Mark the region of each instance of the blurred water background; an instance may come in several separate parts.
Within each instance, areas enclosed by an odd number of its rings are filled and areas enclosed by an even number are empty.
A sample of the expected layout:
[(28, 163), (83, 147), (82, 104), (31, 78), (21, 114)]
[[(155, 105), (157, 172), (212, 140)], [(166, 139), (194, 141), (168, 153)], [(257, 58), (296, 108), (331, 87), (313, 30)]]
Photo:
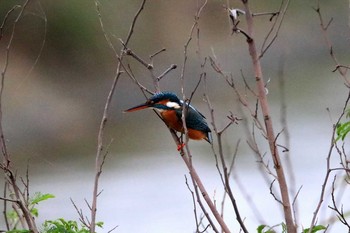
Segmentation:
[[(17, 168), (18, 175), (24, 176), (28, 164), (31, 192), (53, 193), (56, 197), (39, 205), (39, 222), (49, 219), (65, 218), (77, 220), (78, 216), (69, 198), (88, 214), (84, 199), (91, 200), (93, 182), (97, 135), (106, 97), (114, 76), (116, 60), (102, 34), (93, 0), (91, 0), (31, 1), (17, 27), (11, 50), (3, 97), (4, 131), (13, 163)], [(189, 177), (188, 172), (176, 149), (168, 130), (152, 111), (123, 114), (124, 109), (143, 102), (144, 98), (135, 84), (124, 75), (117, 85), (106, 129), (105, 140), (107, 144), (113, 138), (101, 178), (100, 188), (104, 190), (99, 197), (98, 208), (98, 220), (105, 222), (104, 233), (118, 224), (117, 232), (193, 232), (195, 228), (191, 195), (185, 184), (185, 175)], [(334, 65), (327, 51), (315, 11), (316, 1), (292, 1), (276, 41), (262, 59), (265, 78), (270, 80), (268, 87), (276, 134), (285, 127), (280, 123), (282, 95), (286, 98), (288, 128), (290, 135), (290, 154), (295, 180), (290, 182), (295, 191), (302, 187), (297, 199), (299, 226), (308, 227), (315, 209), (326, 170), (326, 158), (330, 144), (332, 125), (342, 109), (348, 92), (337, 72), (332, 72)], [(194, 88), (202, 71), (207, 72), (206, 82), (209, 97), (214, 107), (217, 125), (220, 129), (227, 124), (230, 111), (244, 120), (231, 127), (224, 135), (224, 150), (228, 160), (232, 157), (237, 140), (242, 139), (235, 163), (232, 185), (238, 204), (249, 230), (253, 233), (259, 224), (275, 225), (283, 222), (283, 214), (279, 205), (269, 193), (269, 183), (265, 182), (258, 168), (257, 159), (246, 143), (247, 136), (244, 129), (246, 117), (240, 110), (236, 95), (219, 75), (207, 64), (203, 70), (199, 65), (204, 61), (198, 59), (196, 38), (190, 44), (185, 73), (185, 91), (188, 96)], [(163, 47), (167, 49), (154, 59), (155, 73), (159, 75), (173, 63), (179, 67), (161, 80), (161, 90), (170, 90), (180, 94), (180, 79), (184, 45), (187, 41), (197, 7), (197, 1), (159, 1), (148, 1), (137, 23), (129, 47), (144, 59)], [(203, 11), (199, 21), (200, 33), (199, 45), (202, 58), (215, 55), (224, 71), (232, 74), (243, 93), (244, 87), (241, 77), (241, 69), (250, 85), (254, 85), (250, 60), (244, 36), (231, 34), (230, 25), (224, 7), (227, 1), (209, 1)], [(334, 18), (329, 30), (337, 57), (346, 64), (349, 59), (349, 16), (348, 1), (320, 1), (325, 19)], [(114, 45), (119, 49), (120, 45), (118, 38), (125, 39), (132, 19), (141, 1), (120, 1), (100, 0), (100, 7), (106, 30), (111, 37)], [(210, 145), (205, 142), (190, 142), (194, 165), (197, 169), (210, 195), (220, 205), (223, 192)], [(127, 58), (135, 75), (145, 86), (152, 89), (151, 73), (131, 58)], [(279, 1), (250, 1), (253, 12), (264, 12), (278, 9)], [(209, 119), (209, 109), (203, 101), (204, 85), (200, 86), (191, 102)], [(262, 17), (255, 23), (259, 46), (269, 29), (268, 17)], [(5, 48), (9, 39), (11, 27), (9, 23), (0, 44), (0, 60), (2, 68), (5, 61)], [(239, 228), (228, 202), (225, 217), (235, 233)], [(325, 204), (318, 222), (325, 225), (334, 214)], [(13, 5), (23, 1), (2, 1), (0, 5), (1, 19)], [(38, 62), (30, 72), (44, 39), (45, 44)], [(286, 90), (281, 89), (279, 76), (282, 69)], [(345, 228), (338, 224), (328, 232), (341, 232)], [(346, 203), (350, 197), (349, 192), (344, 192), (341, 202)], [(230, 7), (241, 7), (238, 1), (232, 1)], [(261, 153), (267, 152), (267, 146), (261, 143)], [(48, 20), (46, 38), (44, 17)], [(335, 155), (333, 166), (339, 166)], [(330, 204), (330, 196), (326, 195), (325, 201)], [(281, 144), (286, 144), (281, 135)], [(4, 224), (1, 217), (0, 229)], [(15, 14), (8, 21), (13, 22)], [(251, 203), (257, 208), (252, 210)]]

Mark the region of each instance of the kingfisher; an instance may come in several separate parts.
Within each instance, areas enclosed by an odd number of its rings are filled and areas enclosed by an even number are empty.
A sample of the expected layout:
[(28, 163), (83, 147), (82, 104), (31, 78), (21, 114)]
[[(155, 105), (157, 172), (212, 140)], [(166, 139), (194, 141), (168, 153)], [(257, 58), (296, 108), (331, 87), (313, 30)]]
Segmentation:
[(128, 109), (123, 112), (131, 112), (144, 109), (150, 108), (156, 110), (160, 115), (167, 126), (172, 129), (179, 132), (183, 133), (185, 132), (182, 119), (182, 113), (184, 105), (187, 106), (185, 120), (189, 138), (195, 140), (201, 140), (203, 139), (210, 143), (212, 142), (211, 131), (207, 123), (203, 114), (202, 114), (190, 104), (186, 103), (178, 98), (175, 93), (169, 92), (158, 92), (152, 96), (144, 103)]

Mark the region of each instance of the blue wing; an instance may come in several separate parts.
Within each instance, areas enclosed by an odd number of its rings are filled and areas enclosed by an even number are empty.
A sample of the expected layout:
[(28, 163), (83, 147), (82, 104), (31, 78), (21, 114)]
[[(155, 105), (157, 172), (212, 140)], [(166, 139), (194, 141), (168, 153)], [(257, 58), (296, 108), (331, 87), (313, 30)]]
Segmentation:
[[(188, 106), (187, 111), (186, 118), (185, 116), (186, 126), (189, 128), (202, 131), (208, 134), (211, 132), (210, 128), (209, 128), (207, 123), (203, 114), (202, 114), (196, 109), (191, 105), (186, 105)], [(180, 120), (182, 116), (182, 108), (177, 110), (176, 109), (176, 113)], [(210, 136), (211, 135), (208, 135), (208, 140)]]

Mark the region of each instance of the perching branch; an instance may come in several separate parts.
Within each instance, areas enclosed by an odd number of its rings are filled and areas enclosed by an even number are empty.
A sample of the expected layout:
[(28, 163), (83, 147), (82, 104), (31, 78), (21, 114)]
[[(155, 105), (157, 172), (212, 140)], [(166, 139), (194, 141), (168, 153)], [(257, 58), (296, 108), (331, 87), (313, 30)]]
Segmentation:
[[(186, 150), (182, 149), (180, 151), (181, 156), (190, 172), (191, 177), (197, 186), (215, 218), (221, 227), (224, 232), (231, 233), (225, 222), (218, 211), (217, 211), (216, 207), (213, 202), (210, 198), (204, 186), (193, 165), (191, 158), (192, 156), (189, 149), (188, 144), (188, 132), (185, 119), (185, 114), (186, 108), (184, 108), (182, 115), (182, 122), (184, 127), (185, 135)], [(192, 39), (193, 33), (196, 27), (198, 29), (198, 22), (200, 14), (206, 5), (207, 1), (205, 1), (198, 9), (195, 16), (194, 22), (190, 30), (189, 36), (184, 46), (184, 59), (180, 77), (181, 83), (181, 90), (184, 100), (186, 99), (184, 90), (184, 86), (185, 72), (187, 61), (187, 55), (188, 47)], [(174, 139), (177, 144), (178, 145), (182, 144), (179, 139), (176, 135), (174, 131), (171, 131)], [(196, 36), (199, 36), (198, 32)]]

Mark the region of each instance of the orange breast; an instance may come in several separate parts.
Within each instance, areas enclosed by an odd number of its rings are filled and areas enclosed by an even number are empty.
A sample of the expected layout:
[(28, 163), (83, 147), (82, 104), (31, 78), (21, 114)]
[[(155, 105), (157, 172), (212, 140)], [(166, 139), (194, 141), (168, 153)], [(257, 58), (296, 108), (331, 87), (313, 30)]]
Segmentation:
[(183, 132), (183, 127), (181, 119), (178, 118), (175, 111), (173, 110), (169, 110), (161, 112), (161, 115), (163, 119), (168, 126), (169, 127), (179, 132)]
[[(182, 120), (178, 118), (175, 111), (171, 110), (169, 110), (161, 112), (161, 115), (166, 124), (172, 129), (173, 129), (179, 132), (184, 133), (183, 124), (182, 125)], [(189, 128), (188, 129), (188, 137), (194, 140), (199, 140), (204, 139), (207, 137), (205, 133), (201, 131)]]

